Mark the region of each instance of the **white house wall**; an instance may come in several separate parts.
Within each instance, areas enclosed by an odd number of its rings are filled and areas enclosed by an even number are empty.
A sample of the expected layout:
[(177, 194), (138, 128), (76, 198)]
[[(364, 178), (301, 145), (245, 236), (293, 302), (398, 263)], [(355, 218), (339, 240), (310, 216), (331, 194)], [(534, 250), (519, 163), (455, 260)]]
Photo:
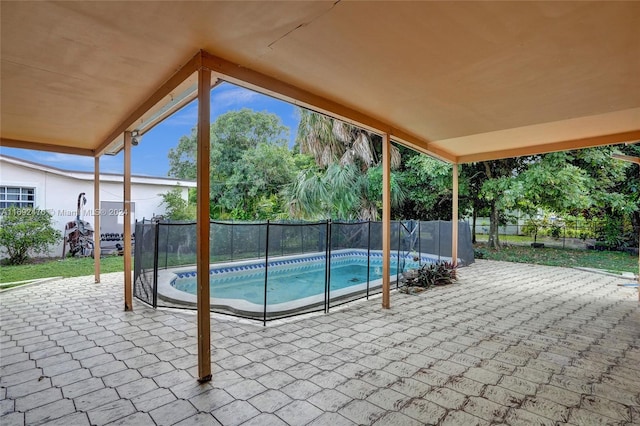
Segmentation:
[[(81, 206), (81, 219), (93, 224), (94, 189), (93, 180), (81, 179), (76, 178), (77, 173), (68, 173), (68, 176), (60, 173), (40, 170), (15, 164), (11, 162), (2, 161), (0, 169), (0, 185), (35, 188), (35, 203), (37, 208), (46, 210), (52, 213), (54, 227), (62, 232), (67, 222), (75, 220), (77, 208), (77, 201), (79, 193), (84, 192), (87, 201), (86, 205)], [(162, 179), (154, 178), (149, 178), (153, 183), (138, 182), (146, 179), (138, 177), (131, 184), (131, 195), (132, 201), (135, 205), (135, 210), (132, 215), (132, 224), (134, 220), (150, 219), (155, 215), (163, 215), (166, 211), (159, 194), (165, 193), (177, 187), (174, 181), (168, 180), (163, 184)], [(100, 202), (118, 202), (122, 207), (123, 191), (123, 182), (111, 182), (115, 176), (101, 177), (100, 190)], [(62, 256), (62, 239), (59, 244), (51, 248), (49, 256)], [(184, 200), (188, 198), (188, 186), (180, 186)], [(100, 233), (111, 232), (122, 232), (122, 230), (100, 229)], [(108, 214), (113, 212), (101, 211), (101, 214)]]

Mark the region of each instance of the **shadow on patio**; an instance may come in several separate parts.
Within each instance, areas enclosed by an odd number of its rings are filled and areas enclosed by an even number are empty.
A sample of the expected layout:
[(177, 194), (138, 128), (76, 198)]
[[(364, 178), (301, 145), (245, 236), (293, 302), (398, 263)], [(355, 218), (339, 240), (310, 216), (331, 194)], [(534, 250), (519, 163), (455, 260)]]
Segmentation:
[(640, 423), (640, 310), (635, 289), (616, 286), (624, 280), (569, 269), (484, 261), (460, 270), (459, 283), (417, 295), (392, 294), (392, 309), (382, 311), (379, 299), (358, 302), (321, 314), (262, 325), (214, 316), (212, 323), (213, 382), (197, 384), (196, 315), (176, 311), (154, 310), (136, 301), (134, 312), (123, 312), (121, 273), (103, 275), (103, 284), (93, 284), (93, 277), (66, 279), (2, 293), (0, 339), (1, 358), (0, 419), (2, 426), (45, 423), (67, 425), (110, 424), (336, 425), (351, 424), (407, 425), (416, 424), (554, 424), (561, 421), (576, 424)]

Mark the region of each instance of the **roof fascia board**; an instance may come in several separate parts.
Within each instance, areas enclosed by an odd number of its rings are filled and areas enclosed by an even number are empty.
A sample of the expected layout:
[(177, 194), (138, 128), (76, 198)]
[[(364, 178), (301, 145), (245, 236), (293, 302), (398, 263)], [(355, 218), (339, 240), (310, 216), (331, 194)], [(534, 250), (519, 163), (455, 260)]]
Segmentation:
[(41, 164), (4, 155), (0, 155), (0, 162), (5, 162), (16, 165), (22, 167), (53, 174), (67, 176), (73, 172), (64, 170), (54, 167)]
[[(4, 155), (0, 155), (0, 161), (4, 161), (18, 166), (70, 178), (79, 180), (90, 181), (94, 180), (94, 172), (87, 172), (66, 170)], [(198, 186), (196, 182), (176, 179), (167, 177), (160, 177), (132, 175), (132, 183), (163, 185), (179, 185), (189, 188)], [(103, 182), (122, 182), (122, 175), (110, 173), (100, 173), (100, 180)]]
[(640, 129), (630, 131), (617, 133), (563, 141), (553, 143), (536, 145), (490, 152), (466, 155), (457, 157), (457, 163), (467, 163), (496, 160), (515, 157), (541, 154), (578, 149), (617, 144), (633, 142), (640, 139)]
[(101, 156), (108, 150), (109, 146), (113, 143), (126, 131), (130, 131), (134, 130), (134, 124), (145, 114), (160, 102), (202, 66), (202, 51), (199, 51), (163, 84), (143, 102), (131, 113), (100, 143), (95, 151), (95, 156)]
[(210, 69), (215, 73), (219, 75), (222, 80), (289, 102), (295, 105), (316, 111), (363, 128), (377, 134), (388, 133), (392, 140), (415, 150), (438, 158), (445, 161), (452, 162), (456, 158), (450, 153), (441, 149), (430, 149), (430, 141), (422, 139), (398, 129), (382, 121), (328, 99), (322, 97), (305, 90), (269, 76), (202, 51), (202, 65)]
[(34, 150), (52, 152), (84, 156), (89, 156), (93, 157), (95, 154), (93, 150), (61, 145), (51, 144), (36, 142), (12, 139), (4, 138), (0, 138), (0, 146), (15, 148)]

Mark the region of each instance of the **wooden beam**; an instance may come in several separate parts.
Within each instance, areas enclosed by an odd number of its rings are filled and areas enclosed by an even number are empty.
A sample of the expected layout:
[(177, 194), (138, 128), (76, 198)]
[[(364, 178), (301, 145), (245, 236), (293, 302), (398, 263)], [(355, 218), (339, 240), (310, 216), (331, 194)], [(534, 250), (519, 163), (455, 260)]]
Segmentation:
[(132, 273), (131, 260), (132, 260), (131, 239), (131, 156), (132, 136), (131, 132), (127, 131), (124, 134), (124, 167), (123, 198), (123, 213), (124, 227), (123, 231), (124, 265), (124, 307), (125, 311), (133, 311)]
[(457, 157), (457, 163), (467, 163), (493, 160), (523, 156), (540, 154), (593, 147), (599, 146), (625, 143), (640, 140), (640, 129), (631, 131), (612, 134), (593, 136), (593, 137), (570, 140), (546, 144), (541, 144), (518, 148), (514, 148), (497, 151), (479, 153), (475, 154), (463, 155)]
[(391, 230), (391, 195), (390, 191), (391, 175), (391, 157), (390, 150), (391, 146), (389, 134), (384, 134), (382, 142), (382, 169), (383, 173), (382, 186), (383, 209), (382, 214), (382, 258), (383, 262), (382, 273), (383, 284), (382, 301), (382, 309), (390, 309), (390, 282)]
[(452, 173), (453, 177), (452, 194), (452, 251), (451, 256), (453, 265), (457, 267), (458, 259), (458, 229), (459, 221), (458, 205), (459, 193), (458, 170), (458, 164), (454, 163)]
[(202, 64), (208, 67), (222, 79), (229, 82), (291, 103), (309, 109), (319, 112), (363, 128), (379, 135), (388, 134), (394, 141), (411, 148), (451, 163), (455, 160), (454, 155), (440, 148), (431, 149), (430, 141), (405, 132), (384, 121), (365, 114), (357, 110), (320, 96), (272, 77), (234, 63), (203, 51)]
[(452, 153), (434, 146), (432, 144), (428, 144), (426, 148), (424, 146), (418, 145), (414, 143), (409, 140), (411, 138), (406, 138), (404, 133), (395, 129), (396, 135), (391, 135), (391, 140), (399, 144), (416, 151), (435, 158), (448, 163), (456, 163), (456, 156)]
[(211, 70), (201, 67), (198, 71), (198, 114), (197, 137), (197, 222), (196, 226), (197, 284), (197, 316), (198, 338), (198, 381), (202, 383), (211, 380), (210, 315), (210, 278), (209, 274), (210, 262), (210, 92)]
[(98, 146), (95, 151), (96, 155), (103, 155), (110, 145), (120, 137), (126, 130), (134, 130), (134, 123), (161, 101), (198, 69), (201, 63), (202, 52), (198, 52), (162, 85), (134, 110), (118, 125), (108, 134)]
[(94, 156), (94, 150), (88, 149), (65, 146), (53, 144), (44, 143), (11, 139), (5, 138), (0, 138), (0, 146), (7, 147), (25, 149), (60, 153), (84, 156)]
[(101, 251), (100, 242), (101, 244), (100, 225), (101, 214), (100, 205), (100, 157), (96, 156), (94, 159), (94, 230), (94, 248), (93, 252), (94, 260), (94, 275), (95, 283), (100, 283), (101, 278), (100, 275), (100, 257)]
[(640, 164), (640, 157), (635, 157), (626, 155), (618, 154), (612, 154), (611, 157), (620, 160), (637, 164)]

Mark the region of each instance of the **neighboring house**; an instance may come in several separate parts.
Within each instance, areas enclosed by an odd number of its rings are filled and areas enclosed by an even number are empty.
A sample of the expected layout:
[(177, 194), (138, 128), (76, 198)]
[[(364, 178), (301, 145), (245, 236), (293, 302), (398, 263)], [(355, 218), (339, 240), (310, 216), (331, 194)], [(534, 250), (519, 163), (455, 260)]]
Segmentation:
[[(53, 215), (53, 226), (64, 234), (65, 224), (76, 219), (78, 196), (84, 191), (87, 203), (81, 207), (81, 219), (88, 222), (93, 226), (94, 196), (94, 173), (65, 170), (28, 161), (0, 154), (0, 210), (12, 205), (48, 210)], [(148, 219), (165, 213), (161, 195), (177, 187), (182, 188), (183, 199), (187, 199), (189, 188), (197, 186), (195, 182), (162, 177), (131, 176), (131, 213), (132, 229), (136, 220)], [(100, 173), (100, 234), (109, 235), (101, 245), (106, 251), (114, 247), (123, 231), (123, 217), (121, 213), (123, 206), (123, 176), (118, 174)], [(60, 244), (51, 247), (49, 256), (62, 256), (63, 243), (61, 238)]]

